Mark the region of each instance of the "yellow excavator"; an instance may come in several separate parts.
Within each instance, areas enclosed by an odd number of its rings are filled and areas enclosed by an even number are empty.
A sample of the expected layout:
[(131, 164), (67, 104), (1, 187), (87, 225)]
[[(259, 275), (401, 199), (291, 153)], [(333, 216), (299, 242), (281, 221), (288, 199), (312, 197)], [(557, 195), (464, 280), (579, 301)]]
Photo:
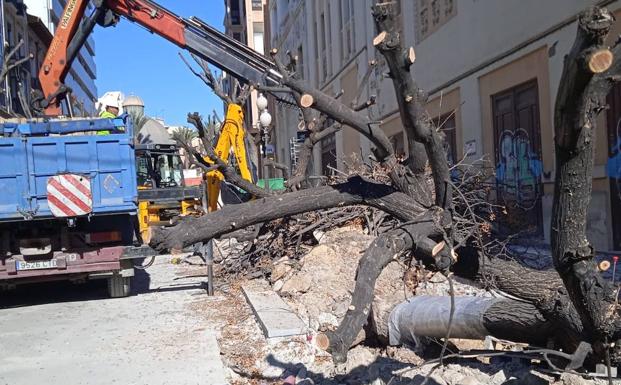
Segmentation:
[(204, 193), (202, 186), (188, 186), (183, 175), (183, 166), (178, 148), (175, 144), (165, 143), (135, 144), (136, 164), (138, 183), (138, 220), (140, 234), (143, 242), (148, 242), (150, 237), (149, 226), (170, 226), (175, 224), (179, 218), (190, 215), (200, 215), (202, 211), (202, 197)]
[[(253, 184), (253, 180), (249, 165), (249, 160), (245, 144), (246, 133), (243, 126), (244, 114), (241, 106), (231, 102), (228, 106), (226, 116), (215, 149), (215, 154), (226, 163), (228, 163), (230, 155), (232, 149), (242, 178)], [(207, 184), (208, 208), (209, 212), (217, 210), (221, 184), (224, 178), (221, 172), (217, 170), (213, 170), (208, 172), (206, 176)], [(215, 164), (212, 159), (205, 157), (205, 161), (211, 165)]]

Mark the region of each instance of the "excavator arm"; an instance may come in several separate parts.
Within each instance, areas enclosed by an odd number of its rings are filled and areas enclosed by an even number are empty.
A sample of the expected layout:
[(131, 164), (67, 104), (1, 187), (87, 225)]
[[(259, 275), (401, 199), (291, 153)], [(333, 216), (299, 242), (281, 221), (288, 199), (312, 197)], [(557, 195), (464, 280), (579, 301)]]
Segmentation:
[(44, 95), (39, 102), (39, 107), (47, 115), (56, 116), (61, 114), (61, 105), (68, 90), (63, 83), (75, 58), (96, 24), (106, 26), (114, 24), (122, 17), (138, 24), (185, 50), (192, 53), (242, 81), (250, 84), (271, 86), (277, 85), (282, 76), (275, 69), (275, 65), (262, 55), (219, 31), (195, 17), (187, 19), (179, 16), (150, 0), (94, 0), (95, 10), (82, 22), (89, 0), (68, 0), (54, 37), (40, 70), (39, 78)]

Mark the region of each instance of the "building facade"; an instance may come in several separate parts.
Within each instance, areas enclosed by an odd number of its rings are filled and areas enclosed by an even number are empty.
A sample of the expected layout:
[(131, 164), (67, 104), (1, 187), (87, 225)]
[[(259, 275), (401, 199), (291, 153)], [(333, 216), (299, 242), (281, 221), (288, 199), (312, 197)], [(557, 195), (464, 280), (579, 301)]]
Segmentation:
[[(29, 32), (28, 19), (26, 11), (26, 7), (23, 1), (14, 0), (0, 2), (2, 5), (2, 22), (0, 27), (4, 44), (0, 47), (2, 62), (8, 57), (9, 53), (15, 50), (20, 42), (23, 41), (21, 46), (9, 60), (13, 62), (24, 59), (29, 55), (28, 46), (28, 36)], [(21, 93), (21, 98), (28, 97), (29, 93), (28, 86), (31, 80), (31, 75), (30, 68), (27, 62), (11, 70), (1, 82), (3, 91), (0, 95), (0, 103), (1, 115), (8, 116), (15, 113), (23, 115), (22, 103), (28, 103), (29, 100), (24, 101), (19, 99)]]
[[(311, 1), (301, 0), (270, 0), (268, 4), (269, 16), (269, 48), (277, 48), (281, 54), (289, 51), (298, 56), (298, 73), (309, 84), (333, 95), (343, 90), (342, 102), (351, 103), (358, 94), (362, 100), (369, 97), (369, 86), (361, 84), (369, 61), (375, 53), (367, 51), (367, 41), (372, 39), (372, 21), (369, 11), (372, 1), (368, 0), (361, 1), (347, 0), (330, 1), (326, 0)], [(370, 152), (370, 144), (351, 128), (345, 126), (340, 132), (324, 139), (320, 145), (316, 146), (313, 156), (313, 170), (316, 174), (327, 173), (333, 168), (342, 168), (352, 156), (366, 158)], [(297, 128), (300, 118), (298, 111), (281, 105), (277, 107), (276, 118), (276, 145), (279, 161), (294, 167), (296, 162), (296, 144), (298, 140)]]
[[(226, 12), (224, 22), (225, 33), (233, 37), (234, 39), (243, 43), (261, 54), (265, 54), (264, 39), (264, 7), (267, 0), (224, 0)], [(248, 99), (246, 118), (249, 131), (257, 130), (259, 119), (259, 114), (256, 106), (257, 92), (253, 91)]]
[[(89, 36), (83, 47), (73, 63), (65, 83), (72, 89), (74, 114), (87, 116), (95, 114), (95, 103), (97, 99), (97, 88), (95, 83), (96, 77), (96, 67), (94, 59), (95, 53), (95, 42), (93, 36)], [(39, 18), (53, 36), (53, 34), (66, 5), (66, 0), (23, 0), (28, 8), (28, 13)], [(86, 14), (90, 14), (93, 10), (93, 5), (89, 3)]]
[[(224, 0), (225, 8), (224, 28), (226, 34), (246, 45), (258, 52), (262, 54), (266, 54), (264, 42), (265, 42), (264, 10), (266, 6), (266, 0)], [(258, 97), (257, 90), (251, 92), (250, 97), (248, 97), (244, 110), (245, 112), (246, 130), (252, 138), (257, 138), (260, 132), (259, 113), (256, 102)], [(257, 146), (253, 145), (252, 141), (248, 140), (247, 145), (250, 160), (253, 167), (253, 173), (257, 178), (259, 173), (263, 176), (261, 164), (261, 155)], [(234, 84), (229, 77), (225, 77), (224, 84), (227, 92), (231, 92), (230, 88)]]
[[(620, 20), (621, 0), (508, 0), (500, 2), (441, 0), (401, 0), (396, 2), (401, 19), (399, 28), (406, 46), (414, 46), (416, 53), (414, 75), (420, 87), (429, 93), (428, 113), (447, 136), (449, 158), (473, 162), (484, 157), (495, 170), (496, 199), (509, 210), (507, 230), (513, 232), (517, 230), (533, 239), (548, 243), (555, 170), (553, 131), (553, 111), (563, 65), (563, 58), (570, 50), (576, 34), (578, 13), (592, 5), (607, 6)], [(399, 116), (393, 88), (383, 59), (371, 44), (376, 32), (370, 10), (373, 1), (333, 0), (270, 0), (268, 7), (270, 18), (270, 46), (302, 47), (305, 79), (314, 86), (330, 94), (344, 89), (342, 100), (348, 103), (360, 92), (362, 99), (375, 94), (379, 102), (368, 110), (371, 119), (379, 121), (398, 151), (407, 154), (406, 139)], [(621, 250), (621, 130), (618, 123), (621, 119), (621, 86), (609, 96), (610, 108), (598, 121), (592, 201), (588, 224), (589, 236), (597, 250)], [(317, 146), (314, 158), (316, 172), (326, 171), (326, 163), (341, 169), (353, 153), (365, 159), (371, 153), (368, 141), (348, 127)], [(298, 122), (297, 111), (276, 113), (277, 151), (281, 162), (291, 163), (289, 144)], [(361, 83), (371, 60), (379, 61), (365, 85)], [(619, 21), (610, 36), (618, 36), (621, 29)], [(297, 28), (306, 28), (301, 36), (294, 35)], [(299, 15), (290, 8), (300, 9)]]

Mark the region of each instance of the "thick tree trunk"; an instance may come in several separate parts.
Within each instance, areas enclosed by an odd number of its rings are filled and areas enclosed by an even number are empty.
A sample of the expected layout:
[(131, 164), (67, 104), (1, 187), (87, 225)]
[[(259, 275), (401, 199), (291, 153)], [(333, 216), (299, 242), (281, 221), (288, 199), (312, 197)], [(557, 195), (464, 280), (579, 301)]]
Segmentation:
[[(460, 297), (454, 298), (454, 305), (451, 304), (451, 298), (446, 296), (418, 296), (396, 306), (390, 316), (389, 324), (390, 341), (391, 345), (407, 343), (416, 345), (420, 342), (418, 337), (445, 338), (448, 334), (452, 338), (477, 339), (483, 339), (487, 336), (492, 336), (500, 339), (515, 340), (545, 346), (549, 336), (553, 334), (554, 326), (552, 322), (546, 320), (534, 305), (520, 301), (498, 298)], [(452, 322), (450, 316), (452, 306), (454, 312)]]
[(556, 345), (562, 347), (567, 351), (574, 351), (580, 342), (584, 340), (582, 323), (557, 272), (553, 270), (547, 270), (541, 271), (528, 268), (515, 261), (496, 258), (491, 259), (483, 258), (478, 271), (474, 278), (487, 288), (494, 288), (515, 297), (528, 302), (535, 306), (545, 319), (557, 325), (554, 331), (549, 337), (555, 339)]
[[(593, 8), (580, 15), (577, 37), (571, 52), (566, 58), (557, 98), (555, 114), (556, 154), (556, 165), (557, 169), (551, 230), (551, 241), (555, 266), (581, 319), (586, 337), (593, 343), (596, 352), (601, 358), (607, 340), (618, 337), (620, 322), (615, 300), (615, 288), (601, 277), (594, 260), (594, 251), (586, 236), (587, 216), (592, 191), (593, 147), (595, 140), (595, 121), (599, 112), (605, 108), (607, 95), (619, 75), (619, 52), (611, 52), (603, 43), (615, 18), (605, 9)], [(602, 61), (607, 57), (611, 59)]]
[(310, 189), (259, 199), (241, 204), (226, 206), (220, 210), (198, 218), (187, 218), (175, 227), (155, 229), (149, 246), (163, 253), (172, 249), (180, 249), (198, 242), (202, 242), (239, 229), (258, 223), (276, 219), (305, 212), (328, 208), (361, 204), (377, 208), (405, 221), (414, 220), (426, 210), (404, 194), (387, 185), (369, 182), (359, 177), (353, 177), (347, 183)]

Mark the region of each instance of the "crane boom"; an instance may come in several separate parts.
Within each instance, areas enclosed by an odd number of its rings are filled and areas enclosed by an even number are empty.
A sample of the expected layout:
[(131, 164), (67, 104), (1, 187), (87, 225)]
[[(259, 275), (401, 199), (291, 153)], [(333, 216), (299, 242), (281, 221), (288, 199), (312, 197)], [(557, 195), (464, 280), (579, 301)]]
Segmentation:
[(94, 0), (95, 11), (81, 23), (86, 11), (89, 0), (68, 0), (62, 16), (39, 73), (39, 78), (44, 96), (40, 106), (47, 115), (60, 115), (63, 96), (67, 90), (64, 85), (64, 81), (78, 52), (97, 23), (105, 25), (109, 24), (113, 15), (114, 22), (120, 16), (138, 24), (184, 49), (246, 83), (270, 86), (277, 85), (282, 77), (272, 62), (259, 53), (215, 29), (206, 23), (195, 17), (184, 19), (151, 0)]

